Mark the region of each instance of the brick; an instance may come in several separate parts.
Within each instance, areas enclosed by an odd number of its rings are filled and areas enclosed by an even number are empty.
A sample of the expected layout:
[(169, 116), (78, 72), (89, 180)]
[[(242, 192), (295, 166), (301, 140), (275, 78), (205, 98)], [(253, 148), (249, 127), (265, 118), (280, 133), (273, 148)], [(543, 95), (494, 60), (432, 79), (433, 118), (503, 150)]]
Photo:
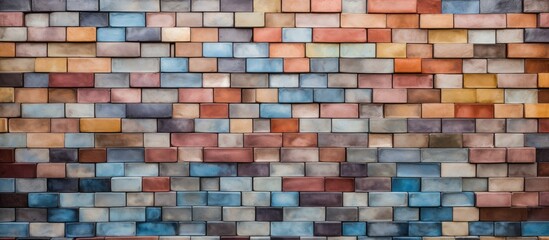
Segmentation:
[(387, 27), (390, 28), (419, 28), (419, 15), (417, 14), (388, 14), (387, 17)]
[(397, 2), (389, 3), (385, 1), (381, 0), (372, 0), (368, 2), (367, 9), (368, 13), (413, 13), (417, 12), (417, 0), (398, 0)]
[(341, 14), (341, 27), (348, 28), (346, 27), (357, 28), (386, 28), (386, 21), (387, 19), (386, 14)]
[(295, 17), (296, 27), (339, 27), (339, 15), (337, 14), (296, 14)]
[(462, 60), (460, 59), (423, 59), (422, 62), (422, 72), (425, 73), (461, 73), (462, 69)]
[(321, 28), (314, 28), (313, 31), (313, 42), (366, 42), (366, 29), (343, 29)]

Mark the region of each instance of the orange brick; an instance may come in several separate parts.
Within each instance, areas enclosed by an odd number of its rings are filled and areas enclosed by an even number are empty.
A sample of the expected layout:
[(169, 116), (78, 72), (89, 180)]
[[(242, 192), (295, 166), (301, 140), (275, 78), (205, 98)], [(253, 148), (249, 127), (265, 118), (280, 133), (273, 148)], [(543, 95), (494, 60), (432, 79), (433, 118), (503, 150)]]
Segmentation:
[(442, 9), (442, 1), (440, 0), (421, 0), (417, 2), (417, 9), (418, 13), (426, 13), (437, 14), (441, 13)]
[(454, 108), (454, 104), (432, 103), (428, 103), (426, 104), (422, 104), (422, 110), (421, 108), (422, 118), (454, 118), (455, 109)]
[(194, 42), (217, 42), (218, 40), (218, 29), (216, 28), (191, 28), (191, 41)]
[(281, 28), (254, 28), (253, 33), (254, 42), (281, 42), (282, 40), (282, 32)]
[(27, 136), (27, 147), (34, 148), (60, 148), (64, 147), (64, 134), (62, 133), (28, 133)]
[(341, 14), (341, 27), (348, 28), (348, 27), (353, 28), (386, 28), (387, 24), (387, 19), (386, 14)]
[(391, 42), (392, 37), (391, 30), (392, 29), (368, 29), (367, 32), (367, 36), (368, 42), (374, 42), (387, 43)]
[(537, 14), (528, 14), (512, 13), (508, 13), (507, 16), (507, 28), (536, 28), (537, 26)]
[(201, 57), (202, 55), (202, 44), (200, 43), (176, 43), (175, 46), (175, 56), (178, 57)]
[(455, 107), (455, 117), (458, 118), (493, 118), (494, 116), (494, 105), (490, 104), (456, 104)]
[(290, 58), (288, 59), (284, 59), (284, 72), (309, 72), (309, 58)]
[(286, 132), (298, 132), (299, 130), (299, 124), (298, 119), (271, 119), (271, 132), (275, 133)]
[(201, 104), (200, 107), (200, 118), (228, 118), (228, 104)]
[(341, 12), (342, 8), (341, 0), (311, 0), (311, 12)]
[(277, 57), (288, 58), (301, 58), (305, 57), (305, 44), (301, 43), (274, 43), (270, 44), (269, 49), (270, 57), (277, 58)]
[(419, 15), (417, 14), (388, 14), (387, 17), (387, 27), (390, 28), (419, 28)]
[(15, 88), (15, 102), (24, 103), (47, 103), (48, 101), (48, 89), (46, 88)]
[(427, 28), (431, 29), (442, 28), (453, 28), (453, 21), (454, 17), (453, 14), (421, 14), (420, 19), (420, 28)]
[(270, 12), (265, 14), (265, 27), (271, 28), (274, 27), (295, 27), (295, 14), (293, 13), (274, 13)]
[(35, 63), (35, 71), (38, 72), (66, 72), (67, 70), (67, 59), (65, 58), (36, 58)]
[(117, 118), (82, 118), (84, 119), (80, 119), (80, 131), (83, 132), (120, 132), (121, 130), (121, 119)]
[(433, 56), (433, 45), (429, 44), (407, 44), (407, 51), (406, 56), (409, 58), (432, 58)]
[(310, 12), (310, 0), (282, 0), (282, 11), (285, 12)]
[(528, 118), (549, 118), (549, 104), (526, 104), (524, 105), (525, 109), (525, 117)]
[(460, 59), (423, 59), (422, 62), (422, 72), (425, 73), (461, 73), (462, 71), (462, 60)]
[(494, 107), (494, 117), (497, 118), (522, 118), (523, 116), (523, 105), (521, 104), (495, 104)]
[(37, 177), (42, 178), (64, 178), (66, 175), (65, 167), (65, 163), (41, 163), (37, 164)]
[(15, 57), (15, 43), (0, 43), (0, 57)]
[(215, 89), (214, 90), (214, 102), (215, 102), (236, 103), (241, 102), (241, 89), (233, 88), (217, 88)]
[(353, 29), (331, 28), (313, 28), (313, 42), (366, 42), (366, 29)]
[(417, 0), (394, 0), (390, 1), (384, 0), (368, 0), (367, 7), (368, 13), (417, 13)]
[(96, 28), (94, 27), (67, 27), (67, 41), (70, 42), (92, 42), (96, 41)]
[(215, 58), (190, 58), (189, 61), (189, 72), (217, 72), (217, 59)]
[(395, 59), (395, 72), (400, 73), (416, 73), (421, 72), (421, 59), (417, 58), (412, 58), (406, 59), (399, 58)]
[(541, 44), (508, 44), (508, 57), (511, 58), (549, 58), (549, 45), (540, 43)]
[(111, 58), (68, 58), (68, 71), (71, 72), (111, 72)]

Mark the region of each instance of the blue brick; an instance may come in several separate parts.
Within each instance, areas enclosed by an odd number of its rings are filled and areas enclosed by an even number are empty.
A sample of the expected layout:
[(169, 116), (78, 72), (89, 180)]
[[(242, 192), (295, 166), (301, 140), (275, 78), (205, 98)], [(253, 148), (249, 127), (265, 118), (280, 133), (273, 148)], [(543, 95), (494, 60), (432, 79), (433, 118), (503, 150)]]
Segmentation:
[(313, 236), (313, 229), (314, 227), (313, 222), (271, 222), (271, 235), (274, 236)]
[(229, 123), (230, 123), (229, 119), (194, 119), (195, 132), (199, 132), (218, 133), (228, 133), (230, 129), (229, 128)]
[(186, 58), (161, 58), (161, 72), (188, 72), (188, 59)]
[(140, 148), (110, 148), (108, 149), (107, 150), (107, 161), (110, 162), (144, 162), (144, 149)]
[(234, 57), (237, 58), (265, 58), (269, 57), (269, 44), (267, 43), (235, 43), (234, 46)]
[(440, 165), (436, 163), (423, 163), (419, 164), (403, 163), (397, 163), (397, 176), (400, 177), (440, 177)]
[(126, 221), (130, 222), (139, 221), (145, 221), (145, 208), (143, 207), (124, 207), (120, 208), (110, 208), (109, 215), (110, 221), (117, 222), (122, 222)]
[(343, 222), (342, 225), (342, 232), (344, 236), (362, 236), (366, 235), (366, 222)]
[(241, 193), (239, 192), (208, 192), (208, 197), (207, 201), (209, 206), (240, 206), (241, 204)]
[(137, 235), (144, 236), (160, 236), (177, 235), (177, 230), (178, 224), (175, 222), (160, 222), (156, 223), (152, 222), (140, 222), (142, 223), (137, 223)]
[(386, 148), (384, 149), (380, 149), (379, 152), (379, 162), (420, 162), (420, 153), (419, 149), (407, 148), (396, 148), (388, 149), (390, 148)]
[(313, 72), (323, 73), (334, 72), (338, 72), (339, 70), (339, 59), (337, 58), (311, 58), (310, 61), (310, 71)]
[(179, 224), (179, 235), (191, 236), (195, 236), (206, 235), (206, 224), (201, 222), (184, 222)]
[(282, 31), (282, 41), (285, 42), (311, 42), (312, 40), (312, 29), (310, 28), (283, 28)]
[(395, 207), (394, 209), (393, 207), (394, 215), (394, 221), (418, 221), (419, 219), (419, 208), (405, 207)]
[(0, 134), (0, 146), (5, 147), (13, 148), (20, 147), (26, 147), (26, 141), (27, 143), (26, 134), (24, 133), (2, 133), (4, 134)]
[(97, 236), (132, 236), (136, 234), (136, 226), (134, 222), (98, 222), (96, 228), (97, 226)]
[(64, 104), (60, 103), (56, 103), (52, 104), (21, 104), (22, 110), (22, 117), (27, 118), (63, 118), (65, 115), (65, 111)]
[(462, 179), (460, 178), (452, 178), (447, 177), (443, 178), (422, 178), (421, 186), (422, 190), (420, 191), (428, 191), (449, 192), (461, 192), (462, 190)]
[(328, 78), (327, 74), (300, 74), (299, 79), (299, 86), (303, 88), (307, 87), (312, 88), (326, 88), (328, 85)]
[(99, 177), (115, 177), (124, 176), (124, 164), (122, 163), (97, 163), (96, 166), (96, 176)]
[(442, 234), (442, 227), (440, 222), (410, 222), (409, 225), (409, 235), (412, 236), (419, 236), (423, 237), (436, 236), (441, 236)]
[(270, 74), (269, 77), (269, 87), (274, 88), (284, 88), (299, 87), (299, 75), (295, 74)]
[(392, 240), (422, 240), (422, 237), (408, 237), (405, 236), (401, 237), (393, 237)]
[(290, 104), (260, 104), (260, 117), (263, 118), (291, 118), (292, 115), (291, 106)]
[(418, 178), (394, 178), (393, 177), (391, 186), (393, 192), (416, 192), (420, 191), (420, 179)]
[(99, 103), (95, 105), (95, 117), (98, 118), (125, 118), (126, 116), (126, 105), (124, 104), (99, 104)]
[(436, 207), (440, 206), (441, 202), (441, 200), (440, 193), (436, 192), (412, 192), (414, 193), (409, 193), (409, 206), (412, 207)]
[(291, 88), (283, 88), (279, 89), (279, 102), (284, 103), (308, 103), (313, 102), (313, 89)]
[(206, 57), (215, 57), (224, 58), (222, 57), (228, 58), (233, 56), (233, 52), (232, 43), (228, 43), (222, 42), (224, 43), (203, 43), (203, 56)]
[(49, 85), (49, 74), (41, 73), (25, 73), (24, 76), (24, 87), (37, 88), (47, 88)]
[(79, 220), (78, 211), (78, 209), (60, 208), (50, 208), (52, 209), (48, 209), (47, 216), (48, 222), (75, 222)]
[(11, 222), (7, 222), (9, 223), (0, 223), (0, 237), (28, 237), (29, 235), (29, 224), (27, 223)]
[(177, 205), (180, 206), (190, 206), (203, 205), (207, 205), (207, 192), (177, 192)]
[(237, 165), (233, 163), (190, 163), (190, 176), (201, 177), (209, 177), (230, 176), (237, 176)]
[(97, 41), (100, 42), (124, 42), (125, 40), (125, 29), (123, 28), (98, 28), (97, 31)]
[(6, 178), (4, 179), (0, 179), (0, 192), (15, 192), (15, 180), (12, 178)]
[(522, 231), (522, 236), (549, 236), (549, 222), (545, 221), (543, 222), (523, 222), (521, 227)]
[(283, 60), (281, 59), (267, 58), (260, 58), (256, 59), (250, 58), (246, 60), (246, 72), (270, 73), (283, 72)]
[(55, 193), (29, 193), (28, 196), (28, 206), (30, 207), (45, 208), (54, 207), (58, 207), (59, 203), (59, 194)]
[(145, 27), (145, 14), (143, 13), (127, 13), (113, 12), (109, 14), (110, 26), (117, 27)]
[(344, 102), (344, 89), (314, 89), (314, 102), (322, 102), (331, 103)]
[(475, 205), (475, 196), (473, 192), (458, 192), (454, 193), (442, 193), (442, 206), (459, 207), (471, 207)]
[(65, 229), (66, 233), (66, 237), (76, 238), (77, 237), (93, 237), (95, 234), (95, 227), (94, 223), (67, 223)]
[(545, 134), (540, 133), (536, 134), (525, 134), (525, 137), (524, 142), (525, 140), (524, 146), (528, 147), (543, 148), (548, 148), (549, 146), (549, 134)]
[(94, 193), (61, 193), (59, 198), (60, 206), (63, 207), (93, 207), (94, 205)]
[(420, 211), (421, 221), (452, 221), (453, 217), (453, 212), (452, 208), (446, 207), (442, 207), (440, 208), (421, 208)]
[(368, 236), (373, 237), (384, 237), (391, 236), (395, 237), (402, 236), (407, 236), (408, 234), (408, 225), (407, 223), (395, 222), (369, 222), (368, 225)]
[(479, 13), (480, 11), (480, 5), (479, 0), (442, 0), (442, 13), (453, 14), (472, 14)]
[(70, 148), (79, 148), (94, 147), (94, 134), (92, 133), (66, 133), (65, 136), (65, 147)]
[(271, 206), (276, 207), (285, 207), (298, 206), (299, 204), (299, 193), (297, 192), (272, 192), (271, 195)]
[(197, 88), (202, 87), (202, 75), (199, 73), (161, 73), (161, 87), (164, 88)]
[(94, 178), (92, 179), (80, 179), (79, 184), (79, 191), (82, 192), (110, 192), (111, 190), (110, 183), (110, 179), (109, 178), (103, 179)]
[(146, 213), (146, 221), (149, 222), (155, 222), (162, 221), (162, 208), (158, 207), (147, 207), (146, 210), (145, 215)]
[(519, 222), (495, 222), (494, 225), (494, 235), (497, 236), (513, 237), (514, 236), (521, 236), (522, 233), (521, 228), (521, 223)]
[(469, 235), (480, 236), (492, 236), (494, 233), (494, 223), (492, 222), (470, 222), (469, 225)]

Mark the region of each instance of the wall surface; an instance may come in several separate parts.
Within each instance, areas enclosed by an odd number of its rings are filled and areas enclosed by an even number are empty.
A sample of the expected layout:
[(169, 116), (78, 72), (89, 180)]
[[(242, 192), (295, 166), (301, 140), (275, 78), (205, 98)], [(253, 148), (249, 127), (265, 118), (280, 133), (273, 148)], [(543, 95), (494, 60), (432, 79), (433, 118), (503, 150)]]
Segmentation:
[(549, 0), (0, 0), (0, 238), (53, 238), (102, 239), (285, 240), (390, 240), (453, 239), (463, 237), (549, 237)]

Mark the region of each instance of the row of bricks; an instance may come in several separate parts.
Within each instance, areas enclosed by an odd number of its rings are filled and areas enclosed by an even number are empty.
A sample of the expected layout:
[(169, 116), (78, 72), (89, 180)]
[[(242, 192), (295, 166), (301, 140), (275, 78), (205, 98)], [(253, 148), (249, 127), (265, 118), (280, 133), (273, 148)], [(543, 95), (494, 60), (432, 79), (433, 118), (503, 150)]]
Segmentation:
[[(48, 91), (64, 91), (56, 88), (113, 88), (110, 93), (117, 92), (121, 88), (152, 88), (156, 87), (177, 88), (186, 86), (181, 84), (175, 85), (173, 78), (183, 78), (191, 82), (195, 79), (199, 83), (189, 83), (186, 87), (201, 87), (206, 89), (200, 90), (187, 89), (179, 91), (195, 91), (205, 95), (201, 97), (200, 102), (224, 102), (229, 103), (250, 102), (246, 99), (256, 99), (273, 91), (261, 88), (371, 88), (376, 89), (405, 88), (409, 91), (425, 91), (421, 94), (411, 94), (416, 95), (432, 94), (441, 90), (415, 89), (416, 88), (440, 88), (444, 89), (469, 88), (549, 88), (549, 73), (529, 74), (486, 74), (487, 59), (464, 60), (464, 74), (348, 74), (328, 73), (280, 74), (237, 74), (209, 73), (197, 74), (187, 73), (183, 74), (163, 73), (51, 73), (6, 73), (0, 74), (0, 87), (2, 93), (19, 102), (48, 102), (48, 93), (43, 89), (19, 89), (20, 87), (31, 88), (53, 88)], [(267, 91), (253, 94), (254, 89), (225, 89), (232, 86), (239, 85), (243, 87), (256, 87), (255, 91)], [(395, 65), (407, 63), (415, 59), (395, 59)], [(261, 82), (261, 85), (245, 86), (243, 81)], [(33, 97), (22, 98), (26, 94), (38, 96), (36, 101)], [(71, 102), (76, 102), (76, 93), (72, 93)], [(415, 97), (411, 102), (419, 102), (420, 97)], [(142, 94), (137, 89), (131, 94)], [(52, 95), (64, 95), (60, 92)], [(9, 87), (15, 90), (4, 89)]]
[[(337, 72), (348, 73), (394, 73), (397, 61), (400, 65), (397, 71), (404, 73), (409, 72), (421, 72), (429, 74), (438, 73), (454, 74), (463, 72), (464, 63), (470, 63), (483, 68), (488, 65), (487, 71), (491, 73), (542, 73), (547, 72), (547, 59), (486, 59), (478, 61), (459, 59), (401, 59), (341, 58), (334, 57), (322, 58), (249, 58), (245, 59), (229, 58), (224, 59), (210, 58), (194, 59), (195, 64), (206, 65), (197, 68), (210, 68), (205, 71), (210, 72), (215, 70), (226, 73), (263, 73), (302, 72), (333, 73)], [(201, 74), (186, 74), (190, 70), (187, 66), (188, 58), (182, 58), (158, 58), (84, 58), (73, 60), (85, 64), (78, 64), (71, 66), (83, 72), (105, 72), (126, 73), (130, 72), (151, 73), (163, 71), (173, 73), (164, 76), (170, 79), (170, 87), (200, 87), (201, 81)], [(25, 58), (0, 58), (0, 73), (34, 72), (36, 66), (44, 68), (49, 72), (48, 68), (66, 68), (65, 59)], [(235, 83), (233, 87), (267, 87), (266, 81), (246, 82)], [(190, 78), (191, 84), (178, 80), (172, 78), (177, 76)], [(268, 75), (257, 75), (251, 74), (252, 78), (262, 78)], [(478, 68), (475, 72), (483, 72)]]
[[(336, 239), (356, 239), (364, 236), (377, 237), (389, 237), (419, 240), (423, 238), (430, 239), (450, 238), (446, 236), (465, 236), (470, 235), (491, 236), (495, 234), (501, 238), (508, 236), (513, 239), (538, 239), (537, 236), (549, 236), (547, 229), (549, 222), (435, 222), (431, 221), (423, 222), (412, 221), (408, 222), (317, 222), (307, 221), (285, 222), (218, 222), (214, 221), (206, 223), (202, 222), (189, 223), (173, 222), (101, 222), (96, 224), (90, 223), (0, 223), (0, 236), (15, 237), (77, 237), (104, 236), (138, 236), (157, 235), (153, 237), (110, 237), (76, 238), (80, 239), (105, 239), (109, 240), (124, 239), (141, 239), (146, 240), (169, 239), (220, 239), (219, 235), (234, 236), (229, 239), (247, 240), (252, 239), (270, 239), (283, 237), (279, 239), (303, 239), (326, 239), (326, 237), (312, 237), (316, 236), (342, 236)], [(168, 235), (189, 235), (193, 237), (161, 237)], [(250, 236), (263, 236), (268, 235), (273, 237), (247, 237)], [(218, 237), (199, 237), (205, 235)]]
[(3, 0), (0, 11), (31, 11), (40, 12), (63, 11), (117, 11), (140, 12), (157, 12), (161, 11), (172, 12), (214, 12), (218, 11), (225, 12), (323, 12), (394, 13), (492, 13), (523, 12), (548, 12), (549, 8), (543, 1), (527, 0), (474, 0), (465, 2), (453, 0), (398, 0), (393, 3), (388, 3), (382, 0), (373, 0), (369, 1), (363, 0), (241, 0), (237, 1), (225, 0), (184, 0), (180, 1), (164, 0), (152, 0), (148, 1), (138, 0), (63, 0), (59, 1), (49, 0), (45, 1), (23, 0), (14, 3), (7, 0)]
[[(125, 13), (69, 12), (37, 13), (24, 14), (21, 12), (0, 12), (0, 27), (7, 27), (79, 27), (146, 27), (150, 28), (163, 27), (255, 27), (331, 27), (394, 28), (524, 28), (549, 27), (549, 13), (531, 14), (512, 13), (504, 14), (399, 14), (305, 14), (250, 13), (155, 13)], [(329, 22), (320, 20), (321, 15), (328, 17)], [(268, 33), (268, 30), (255, 29), (260, 32)], [(353, 20), (369, 20), (358, 23)], [(478, 20), (484, 20), (488, 22), (479, 23)]]

